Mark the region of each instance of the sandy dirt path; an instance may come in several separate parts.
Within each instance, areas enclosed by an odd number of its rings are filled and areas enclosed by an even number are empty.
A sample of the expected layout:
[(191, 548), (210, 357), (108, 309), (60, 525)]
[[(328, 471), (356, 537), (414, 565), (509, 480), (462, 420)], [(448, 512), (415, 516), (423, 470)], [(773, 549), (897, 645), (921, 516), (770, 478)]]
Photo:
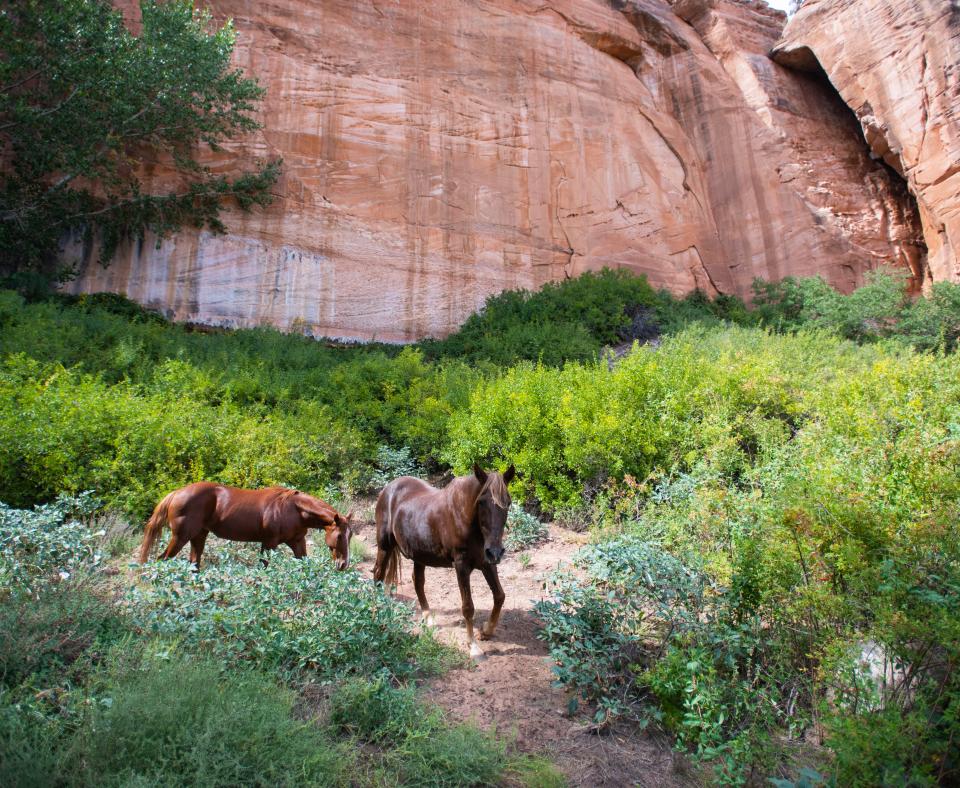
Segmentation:
[[(547, 646), (536, 637), (538, 626), (532, 607), (544, 597), (544, 579), (557, 568), (568, 563), (583, 540), (581, 536), (551, 525), (550, 540), (529, 550), (530, 562), (524, 567), (516, 555), (508, 555), (500, 565), (500, 576), (507, 598), (494, 640), (480, 642), (486, 656), (482, 661), (451, 671), (423, 686), (424, 698), (441, 706), (456, 719), (472, 720), (484, 727), (494, 726), (500, 735), (514, 737), (519, 750), (546, 755), (565, 773), (571, 786), (692, 786), (700, 783), (683, 758), (673, 753), (666, 737), (625, 728), (601, 736), (589, 731), (586, 716), (566, 716), (568, 693), (554, 686)], [(425, 591), (441, 638), (468, 653), (455, 574), (452, 569), (426, 569)], [(478, 626), (486, 620), (492, 605), (490, 592), (480, 572), (472, 574), (472, 588)], [(412, 563), (404, 559), (398, 595), (415, 607), (416, 601), (412, 580)], [(372, 524), (357, 534), (370, 548), (370, 558), (361, 565), (365, 574), (372, 574), (374, 531)]]

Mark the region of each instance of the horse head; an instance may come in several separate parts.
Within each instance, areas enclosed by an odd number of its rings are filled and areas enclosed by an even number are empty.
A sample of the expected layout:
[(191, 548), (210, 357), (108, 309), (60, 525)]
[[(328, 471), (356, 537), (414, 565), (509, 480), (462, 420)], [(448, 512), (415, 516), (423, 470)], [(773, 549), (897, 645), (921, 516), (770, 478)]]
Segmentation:
[(352, 534), (352, 525), (353, 509), (345, 517), (336, 512), (334, 519), (334, 528), (325, 529), (325, 540), (338, 569), (343, 571), (349, 564), (349, 545)]
[(346, 569), (349, 563), (349, 544), (352, 533), (351, 522), (353, 515), (352, 511), (345, 517), (328, 505), (310, 496), (301, 493), (296, 496), (295, 504), (307, 527), (322, 528), (324, 532), (324, 539), (338, 570)]
[(476, 502), (476, 518), (484, 540), (484, 558), (489, 564), (496, 565), (501, 559), (505, 551), (502, 544), (503, 534), (511, 501), (508, 486), (516, 474), (513, 464), (502, 474), (494, 471), (486, 472), (475, 463), (473, 469), (475, 477), (481, 483), (481, 489)]

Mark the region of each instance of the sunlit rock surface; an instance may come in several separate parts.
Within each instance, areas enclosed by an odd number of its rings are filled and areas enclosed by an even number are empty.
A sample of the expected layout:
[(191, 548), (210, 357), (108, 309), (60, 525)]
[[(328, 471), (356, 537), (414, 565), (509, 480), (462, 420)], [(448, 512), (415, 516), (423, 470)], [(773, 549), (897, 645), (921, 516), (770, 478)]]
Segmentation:
[(217, 19), (233, 18), (239, 35), (234, 59), (268, 89), (261, 115), (264, 130), (208, 161), (216, 170), (237, 167), (250, 156), (284, 158), (284, 173), (271, 208), (250, 214), (229, 212), (227, 237), (189, 231), (156, 245), (154, 239), (124, 247), (109, 269), (87, 261), (70, 289), (120, 291), (179, 320), (232, 326), (269, 325), (332, 337), (402, 341), (451, 332), (493, 292), (541, 284), (602, 266), (626, 267), (679, 294), (694, 288), (748, 296), (752, 278), (819, 274), (846, 290), (858, 285), (868, 270), (892, 262), (925, 276), (919, 220), (901, 178), (871, 157), (856, 119), (824, 77), (780, 65), (768, 58), (786, 19), (760, 2), (726, 0), (457, 1), (373, 0), (357, 3), (280, 0), (258, 3), (212, 0)]

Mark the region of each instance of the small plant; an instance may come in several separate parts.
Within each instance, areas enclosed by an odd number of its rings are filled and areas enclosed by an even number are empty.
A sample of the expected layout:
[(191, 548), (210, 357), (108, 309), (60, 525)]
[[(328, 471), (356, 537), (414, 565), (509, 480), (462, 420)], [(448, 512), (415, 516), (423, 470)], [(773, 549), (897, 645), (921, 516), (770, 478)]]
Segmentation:
[(98, 507), (98, 503), (89, 492), (74, 497), (59, 496), (54, 503), (38, 506), (31, 510), (13, 509), (0, 503), (0, 589), (17, 594), (34, 594), (42, 587), (70, 579), (74, 574), (86, 572), (101, 564), (103, 557), (101, 550), (101, 538), (106, 534), (105, 530), (94, 531), (85, 523), (73, 518), (88, 515)]
[(84, 715), (81, 726), (64, 748), (64, 765), (74, 763), (79, 784), (128, 784), (241, 785), (268, 786), (294, 783), (308, 785), (346, 785), (350, 756), (312, 723), (298, 721), (293, 717), (294, 694), (265, 675), (233, 664), (226, 674), (215, 660), (199, 655), (184, 656), (165, 653), (161, 659), (136, 653), (114, 656), (108, 672), (99, 679), (95, 700)]
[(510, 551), (521, 551), (546, 540), (549, 535), (546, 525), (514, 503), (509, 508), (505, 532), (504, 545)]
[(422, 477), (425, 473), (413, 457), (411, 451), (407, 446), (396, 449), (382, 444), (377, 450), (376, 457), (376, 469), (370, 475), (370, 488), (377, 491), (394, 479), (404, 476)]
[(518, 555), (517, 559), (522, 569), (528, 569), (531, 564), (531, 557), (529, 553), (523, 552)]

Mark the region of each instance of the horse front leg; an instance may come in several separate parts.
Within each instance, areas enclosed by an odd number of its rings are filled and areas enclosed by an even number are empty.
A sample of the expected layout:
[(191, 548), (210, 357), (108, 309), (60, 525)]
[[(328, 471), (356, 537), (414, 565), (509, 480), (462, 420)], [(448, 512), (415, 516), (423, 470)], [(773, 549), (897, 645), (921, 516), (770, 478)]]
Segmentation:
[(414, 561), (413, 576), (414, 587), (421, 610), (421, 620), (427, 625), (434, 628), (436, 625), (428, 604), (425, 594), (424, 586), (425, 582), (425, 565)]
[(306, 536), (303, 536), (298, 539), (291, 540), (286, 543), (291, 549), (295, 558), (300, 559), (304, 558), (307, 554)]
[(488, 584), (493, 595), (494, 606), (488, 620), (482, 628), (479, 637), (482, 641), (492, 638), (500, 617), (502, 607), (505, 600), (505, 594), (500, 583), (496, 566), (489, 564), (485, 564), (481, 566), (481, 570)]
[(465, 562), (459, 562), (455, 564), (462, 605), (462, 611), (466, 628), (470, 654), (472, 658), (479, 660), (484, 658), (483, 651), (476, 642), (473, 622), (475, 609), (472, 598), (470, 583), (470, 577), (473, 568)]

